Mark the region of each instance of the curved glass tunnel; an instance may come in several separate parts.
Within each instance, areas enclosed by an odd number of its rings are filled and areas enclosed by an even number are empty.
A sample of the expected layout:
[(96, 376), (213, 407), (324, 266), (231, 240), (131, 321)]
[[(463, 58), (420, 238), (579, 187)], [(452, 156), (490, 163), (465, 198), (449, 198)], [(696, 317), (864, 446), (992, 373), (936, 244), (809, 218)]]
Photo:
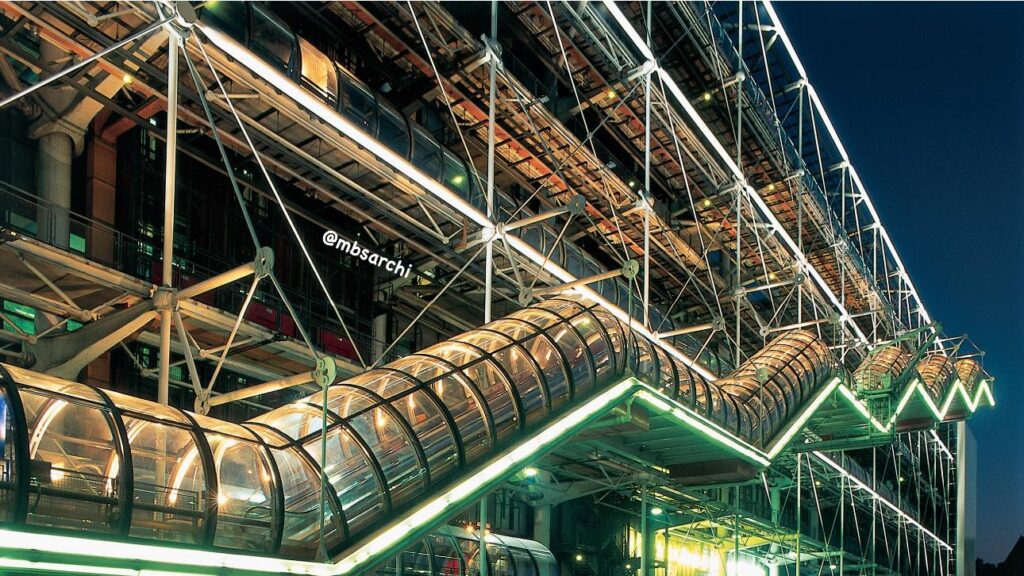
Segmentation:
[[(320, 545), (320, 494), (327, 495), (324, 547), (334, 555), (396, 517), (470, 468), (590, 395), (631, 374), (753, 445), (762, 447), (775, 438), (812, 395), (842, 371), (825, 344), (810, 332), (796, 331), (780, 335), (728, 377), (712, 384), (595, 304), (572, 296), (549, 299), (384, 366), (332, 385), (326, 394), (326, 445), (321, 445), (324, 399), (321, 392), (241, 424), (228, 423), (112, 392), (12, 367), (3, 372), (2, 402), (8, 409), (0, 494), (0, 521), (34, 527), (313, 559)], [(321, 460), (329, 486), (321, 491)]]

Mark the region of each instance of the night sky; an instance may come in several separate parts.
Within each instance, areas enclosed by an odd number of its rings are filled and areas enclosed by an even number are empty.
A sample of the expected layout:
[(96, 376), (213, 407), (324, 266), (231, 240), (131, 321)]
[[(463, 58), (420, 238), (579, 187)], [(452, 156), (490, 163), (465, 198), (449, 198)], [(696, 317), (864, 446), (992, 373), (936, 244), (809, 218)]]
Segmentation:
[(810, 3), (776, 3), (776, 8), (806, 68), (932, 317), (942, 323), (947, 334), (966, 334), (986, 352), (984, 366), (996, 379), (996, 410), (983, 409), (969, 422), (978, 442), (978, 556), (990, 562), (1000, 562), (1024, 530), (1024, 386), (1024, 315), (1020, 306), (1024, 291), (1024, 62), (1024, 3)]

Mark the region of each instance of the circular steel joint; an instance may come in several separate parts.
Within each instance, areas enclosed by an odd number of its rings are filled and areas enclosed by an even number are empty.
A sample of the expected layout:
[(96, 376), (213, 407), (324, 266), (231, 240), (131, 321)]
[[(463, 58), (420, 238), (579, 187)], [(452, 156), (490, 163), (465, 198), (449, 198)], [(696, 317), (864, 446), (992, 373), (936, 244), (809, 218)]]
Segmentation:
[(586, 200), (584, 196), (576, 193), (570, 200), (568, 204), (568, 214), (575, 216), (581, 215), (584, 211), (586, 206)]
[(622, 276), (628, 279), (632, 279), (636, 277), (639, 272), (640, 268), (639, 261), (632, 259), (625, 262), (622, 268)]
[(265, 246), (260, 248), (254, 261), (254, 274), (260, 278), (266, 277), (272, 273), (275, 261), (274, 252), (272, 248)]
[(334, 383), (337, 377), (337, 365), (334, 357), (322, 356), (316, 359), (316, 366), (313, 372), (314, 381), (323, 389)]
[(158, 311), (173, 311), (176, 307), (176, 299), (177, 291), (175, 288), (166, 286), (160, 286), (154, 290), (152, 300), (153, 298), (154, 309)]

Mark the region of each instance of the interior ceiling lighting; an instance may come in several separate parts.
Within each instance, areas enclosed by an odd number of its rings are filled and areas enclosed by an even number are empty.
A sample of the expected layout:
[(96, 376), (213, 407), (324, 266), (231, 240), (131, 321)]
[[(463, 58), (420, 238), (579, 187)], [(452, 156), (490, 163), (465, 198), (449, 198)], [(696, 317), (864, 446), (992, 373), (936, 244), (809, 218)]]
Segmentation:
[(535, 477), (538, 473), (538, 469), (533, 467), (526, 467), (523, 472), (524, 476), (529, 477)]
[(653, 515), (662, 515), (664, 512), (663, 508), (659, 507), (660, 506), (655, 506), (650, 509), (650, 513)]

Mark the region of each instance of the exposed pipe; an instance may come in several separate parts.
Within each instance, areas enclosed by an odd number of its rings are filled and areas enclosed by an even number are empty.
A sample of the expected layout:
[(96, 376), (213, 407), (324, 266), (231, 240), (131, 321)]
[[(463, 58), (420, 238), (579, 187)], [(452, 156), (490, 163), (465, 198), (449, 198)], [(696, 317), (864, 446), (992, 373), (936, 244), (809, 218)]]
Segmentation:
[[(165, 200), (164, 209), (162, 263), (162, 285), (169, 291), (173, 289), (173, 253), (176, 176), (178, 108), (178, 51), (181, 37), (172, 26), (168, 26), (168, 68), (167, 121), (165, 155)], [(172, 304), (168, 301), (160, 312), (160, 344), (158, 394), (158, 402), (167, 406), (169, 398), (169, 376), (171, 349), (172, 313)]]

